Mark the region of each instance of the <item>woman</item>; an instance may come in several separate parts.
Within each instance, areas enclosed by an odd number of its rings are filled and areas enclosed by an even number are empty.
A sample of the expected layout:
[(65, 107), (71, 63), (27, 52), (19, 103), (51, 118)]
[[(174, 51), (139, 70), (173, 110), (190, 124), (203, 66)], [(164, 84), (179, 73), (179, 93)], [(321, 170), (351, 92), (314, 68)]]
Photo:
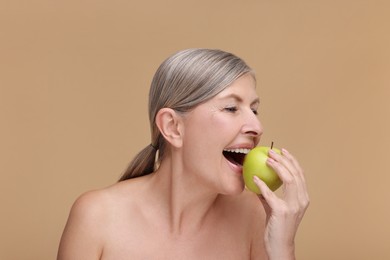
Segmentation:
[[(240, 58), (220, 50), (190, 49), (176, 53), (161, 64), (152, 81), (149, 98), (149, 114), (151, 130), (151, 143), (138, 154), (118, 183), (106, 188), (84, 194), (73, 205), (60, 245), (58, 259), (248, 259), (294, 259), (294, 238), (299, 224), (309, 203), (304, 177), (299, 164), (290, 153), (283, 149), (282, 155), (270, 153), (268, 163), (278, 174), (284, 183), (283, 197), (279, 198), (257, 177), (255, 181), (262, 193), (260, 197), (244, 188), (241, 160), (245, 153), (257, 145), (262, 133), (262, 127), (256, 115), (260, 101), (255, 90), (255, 77), (253, 72)], [(234, 151), (238, 156), (227, 155)]]

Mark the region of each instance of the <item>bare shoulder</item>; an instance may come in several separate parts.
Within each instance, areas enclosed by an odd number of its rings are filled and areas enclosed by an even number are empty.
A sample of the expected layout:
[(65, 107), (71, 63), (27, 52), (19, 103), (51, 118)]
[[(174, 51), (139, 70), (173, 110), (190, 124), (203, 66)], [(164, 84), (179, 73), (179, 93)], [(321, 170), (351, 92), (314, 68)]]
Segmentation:
[(72, 207), (62, 236), (58, 253), (58, 259), (100, 259), (102, 254), (107, 234), (110, 232), (110, 224), (117, 211), (124, 207), (124, 200), (122, 194), (129, 185), (122, 183), (117, 183), (106, 188), (85, 192), (76, 199)]
[(70, 214), (71, 217), (76, 216), (83, 218), (81, 219), (87, 218), (93, 215), (96, 217), (96, 213), (102, 210), (102, 209), (107, 202), (108, 198), (106, 189), (98, 189), (100, 190), (95, 190), (86, 192), (80, 195), (75, 201), (71, 209), (71, 213)]
[(133, 183), (136, 180), (131, 180), (113, 184), (111, 186), (96, 190), (89, 191), (82, 194), (77, 198), (73, 205), (70, 213), (69, 220), (74, 220), (80, 222), (86, 222), (87, 226), (91, 226), (97, 224), (101, 224), (109, 221), (113, 213), (122, 208), (131, 206), (133, 196), (129, 196), (129, 194), (136, 192)]
[(58, 260), (75, 259), (99, 259), (101, 255), (103, 247), (102, 235), (103, 233), (101, 222), (105, 218), (103, 209), (107, 202), (104, 190), (99, 190), (95, 191), (90, 191), (83, 194), (77, 198), (72, 207), (62, 236), (58, 253)]

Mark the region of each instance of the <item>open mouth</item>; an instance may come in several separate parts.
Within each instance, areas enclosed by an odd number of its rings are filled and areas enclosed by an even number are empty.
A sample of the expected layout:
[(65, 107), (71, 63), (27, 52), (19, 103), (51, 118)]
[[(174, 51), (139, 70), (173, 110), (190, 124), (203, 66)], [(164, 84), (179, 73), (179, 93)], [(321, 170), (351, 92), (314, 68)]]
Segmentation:
[(241, 166), (243, 165), (244, 159), (246, 155), (250, 150), (251, 149), (224, 149), (223, 152), (224, 157), (230, 162), (236, 165)]

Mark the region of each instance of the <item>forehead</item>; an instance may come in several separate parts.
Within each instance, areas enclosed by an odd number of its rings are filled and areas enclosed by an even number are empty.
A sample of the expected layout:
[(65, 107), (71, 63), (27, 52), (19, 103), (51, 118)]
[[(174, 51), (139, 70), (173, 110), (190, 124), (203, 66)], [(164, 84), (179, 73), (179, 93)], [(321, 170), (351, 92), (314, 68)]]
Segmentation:
[(223, 99), (231, 97), (239, 97), (242, 99), (253, 99), (258, 97), (256, 90), (256, 83), (255, 78), (249, 73), (242, 76), (236, 80), (229, 86), (215, 96), (215, 99)]
[(196, 111), (203, 111), (199, 112), (204, 116), (207, 110), (209, 110), (215, 113), (215, 109), (223, 105), (224, 106), (227, 102), (230, 103), (236, 102), (241, 103), (246, 103), (250, 105), (257, 105), (260, 103), (259, 98), (256, 91), (256, 82), (253, 76), (249, 74), (245, 74), (236, 80), (229, 86), (212, 98), (207, 101), (196, 106), (187, 113), (185, 117), (191, 117), (192, 114), (197, 113)]

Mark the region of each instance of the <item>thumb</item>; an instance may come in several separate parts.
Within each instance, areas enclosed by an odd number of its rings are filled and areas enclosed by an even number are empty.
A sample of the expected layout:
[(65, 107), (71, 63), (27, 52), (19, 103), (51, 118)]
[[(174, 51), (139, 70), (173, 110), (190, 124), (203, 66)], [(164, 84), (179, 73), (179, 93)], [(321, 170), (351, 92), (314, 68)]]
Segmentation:
[[(268, 201), (269, 200), (269, 195), (267, 196), (266, 194), (273, 194), (270, 196), (274, 195), (273, 193), (268, 187), (261, 179), (254, 175), (253, 180), (255, 183), (259, 188), (261, 193), (257, 195), (259, 196), (258, 197), (263, 206), (266, 213), (267, 221), (268, 223), (268, 220), (271, 214), (272, 210), (270, 206)], [(268, 198), (268, 200), (267, 199)]]

